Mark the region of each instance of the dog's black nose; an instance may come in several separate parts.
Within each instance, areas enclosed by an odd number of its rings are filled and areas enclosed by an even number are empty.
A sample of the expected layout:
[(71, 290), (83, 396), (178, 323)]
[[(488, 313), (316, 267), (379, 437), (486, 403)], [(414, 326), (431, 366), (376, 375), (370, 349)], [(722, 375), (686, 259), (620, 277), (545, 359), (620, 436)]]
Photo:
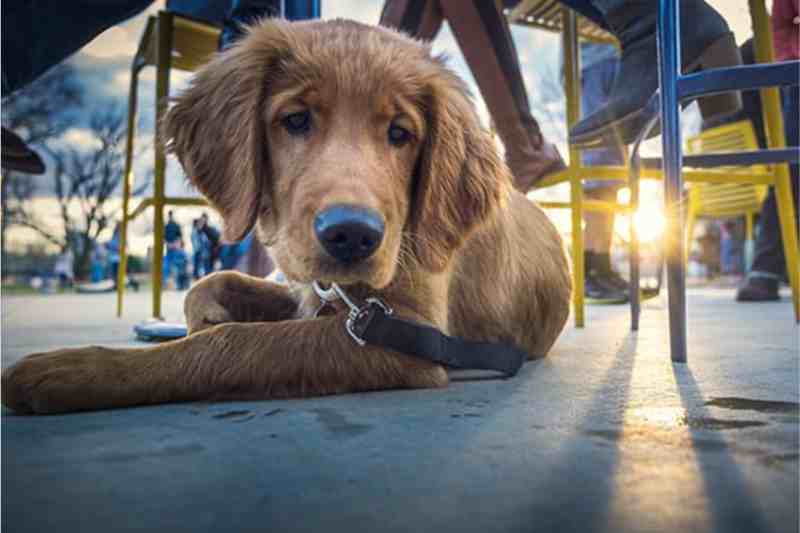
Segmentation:
[(314, 229), (318, 239), (326, 251), (340, 263), (354, 263), (370, 257), (378, 248), (382, 241), (384, 232), (384, 223), (380, 214), (371, 209), (347, 205), (334, 205), (317, 214), (314, 221)]

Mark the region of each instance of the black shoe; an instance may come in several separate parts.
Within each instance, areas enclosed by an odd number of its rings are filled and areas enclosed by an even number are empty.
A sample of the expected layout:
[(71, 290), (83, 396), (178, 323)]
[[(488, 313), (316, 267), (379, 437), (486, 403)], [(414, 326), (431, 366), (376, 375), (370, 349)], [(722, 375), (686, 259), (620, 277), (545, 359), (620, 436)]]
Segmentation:
[(779, 290), (779, 280), (771, 278), (751, 276), (747, 278), (744, 284), (737, 290), (736, 301), (743, 302), (757, 302), (780, 301)]
[(586, 272), (584, 287), (584, 293), (586, 298), (596, 303), (613, 304), (621, 304), (628, 302), (628, 294), (627, 289), (623, 290), (619, 288), (612, 286), (603, 279), (598, 271), (591, 270)]
[(30, 174), (39, 175), (44, 173), (46, 169), (41, 157), (33, 150), (17, 135), (12, 131), (2, 127), (2, 168), (5, 169)]
[(628, 290), (630, 286), (629, 282), (622, 277), (619, 273), (612, 269), (602, 273), (603, 279), (607, 284), (618, 289), (626, 291)]
[(596, 278), (601, 280), (606, 285), (618, 289), (627, 291), (629, 288), (629, 282), (620, 276), (613, 267), (611, 261), (611, 257), (609, 253), (598, 253), (587, 250), (584, 255), (585, 267), (585, 271), (594, 271)]
[[(656, 30), (657, 24), (657, 2), (638, 2), (630, 1), (622, 8), (608, 14), (605, 20), (621, 44), (622, 54), (608, 103), (580, 121), (571, 129), (569, 139), (571, 144), (583, 147), (600, 146), (609, 139), (617, 139), (623, 144), (631, 144), (658, 107), (648, 104), (658, 87), (658, 72)], [(742, 64), (739, 51), (726, 22), (716, 11), (701, 0), (680, 0), (682, 66), (685, 73), (701, 68), (711, 68)], [(704, 119), (733, 113), (742, 108), (738, 91), (704, 98), (699, 100)]]

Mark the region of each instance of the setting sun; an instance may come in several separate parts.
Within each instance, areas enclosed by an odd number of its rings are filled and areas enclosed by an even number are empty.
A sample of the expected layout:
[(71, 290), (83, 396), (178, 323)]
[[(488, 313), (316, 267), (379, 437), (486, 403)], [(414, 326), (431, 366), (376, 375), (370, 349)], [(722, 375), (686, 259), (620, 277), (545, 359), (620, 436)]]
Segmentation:
[[(645, 242), (652, 242), (660, 238), (664, 230), (665, 224), (665, 217), (663, 211), (662, 201), (660, 196), (651, 194), (642, 194), (640, 198), (640, 205), (633, 217), (634, 223), (638, 233), (640, 241)], [(616, 228), (618, 232), (625, 236), (629, 235), (629, 227), (630, 222), (628, 217), (618, 217), (616, 224)], [(618, 192), (617, 201), (622, 204), (627, 204), (630, 200), (630, 190), (627, 188), (623, 188)], [(656, 184), (643, 183), (642, 186), (650, 186)]]

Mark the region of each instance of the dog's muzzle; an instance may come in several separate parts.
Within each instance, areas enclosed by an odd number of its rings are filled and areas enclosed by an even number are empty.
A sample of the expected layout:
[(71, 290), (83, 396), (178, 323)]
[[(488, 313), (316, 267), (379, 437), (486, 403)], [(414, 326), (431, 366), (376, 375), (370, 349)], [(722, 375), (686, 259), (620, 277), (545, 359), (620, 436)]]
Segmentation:
[(327, 208), (316, 215), (314, 222), (314, 230), (317, 238), (326, 252), (340, 263), (345, 264), (351, 264), (359, 262), (373, 255), (382, 242), (385, 228), (383, 219), (377, 211), (367, 208), (342, 204), (338, 204)]

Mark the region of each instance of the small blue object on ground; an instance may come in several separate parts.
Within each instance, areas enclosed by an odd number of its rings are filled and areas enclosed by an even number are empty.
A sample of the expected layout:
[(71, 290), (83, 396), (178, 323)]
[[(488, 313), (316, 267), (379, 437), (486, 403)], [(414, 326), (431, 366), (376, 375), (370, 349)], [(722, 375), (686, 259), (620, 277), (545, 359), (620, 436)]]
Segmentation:
[(140, 340), (148, 342), (159, 342), (177, 339), (187, 336), (187, 327), (184, 323), (167, 322), (159, 320), (149, 320), (144, 322), (137, 324), (133, 328), (137, 338)]

